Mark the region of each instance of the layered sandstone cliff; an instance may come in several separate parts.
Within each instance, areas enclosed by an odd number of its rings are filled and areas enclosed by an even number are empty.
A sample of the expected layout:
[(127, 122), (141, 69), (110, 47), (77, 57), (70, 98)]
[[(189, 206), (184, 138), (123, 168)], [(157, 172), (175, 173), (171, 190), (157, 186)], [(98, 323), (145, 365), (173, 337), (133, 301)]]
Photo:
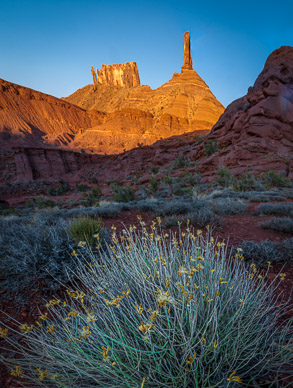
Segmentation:
[[(231, 103), (214, 127), (201, 147), (194, 150), (192, 158), (198, 161), (200, 171), (205, 175), (210, 175), (213, 171), (221, 166), (225, 166), (237, 175), (244, 173), (250, 170), (259, 175), (263, 172), (271, 169), (283, 172), (287, 177), (293, 178), (293, 47), (283, 46), (272, 53), (268, 58), (262, 71), (255, 82), (254, 86), (249, 88), (247, 95)], [(205, 144), (215, 142), (219, 145), (219, 150), (207, 159), (205, 155)]]

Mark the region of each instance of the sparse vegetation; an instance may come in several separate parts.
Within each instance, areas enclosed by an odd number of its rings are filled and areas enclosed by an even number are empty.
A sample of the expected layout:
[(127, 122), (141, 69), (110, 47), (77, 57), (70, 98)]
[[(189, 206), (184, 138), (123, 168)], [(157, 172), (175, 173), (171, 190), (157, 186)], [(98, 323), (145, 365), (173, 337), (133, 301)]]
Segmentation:
[(215, 153), (219, 150), (219, 147), (218, 140), (213, 140), (209, 139), (203, 146), (205, 150), (206, 155), (209, 156), (213, 155)]
[(230, 170), (229, 170), (223, 166), (219, 168), (219, 169), (217, 172), (217, 176), (215, 180), (217, 184), (218, 184), (223, 187), (228, 187), (235, 186), (237, 183), (237, 181), (235, 177)]
[(262, 228), (267, 229), (271, 229), (282, 232), (287, 233), (293, 233), (293, 218), (289, 217), (279, 218), (274, 217), (274, 218), (261, 223)]
[(116, 202), (127, 202), (135, 200), (135, 190), (128, 186), (121, 186), (118, 184), (112, 184), (111, 187), (112, 191), (114, 192), (113, 199)]
[(262, 175), (262, 179), (267, 186), (270, 187), (292, 187), (292, 182), (288, 179), (285, 178), (282, 174), (277, 172), (273, 170), (270, 170)]
[(256, 215), (271, 215), (284, 216), (288, 216), (293, 218), (293, 205), (292, 201), (287, 203), (275, 203), (277, 204), (268, 203), (259, 205), (256, 209), (255, 212)]

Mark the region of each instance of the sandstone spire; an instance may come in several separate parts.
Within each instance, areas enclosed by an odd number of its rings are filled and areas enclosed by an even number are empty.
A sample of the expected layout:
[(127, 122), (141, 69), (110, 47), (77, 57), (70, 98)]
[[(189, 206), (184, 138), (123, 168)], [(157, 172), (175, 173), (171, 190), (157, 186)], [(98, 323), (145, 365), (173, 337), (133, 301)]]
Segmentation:
[(192, 64), (192, 60), (190, 48), (190, 35), (189, 31), (184, 33), (184, 64), (181, 69), (181, 70), (185, 70), (186, 69), (191, 70), (193, 69)]
[(97, 83), (97, 75), (94, 69), (94, 66), (91, 67), (91, 71), (93, 78), (93, 82), (95, 86)]

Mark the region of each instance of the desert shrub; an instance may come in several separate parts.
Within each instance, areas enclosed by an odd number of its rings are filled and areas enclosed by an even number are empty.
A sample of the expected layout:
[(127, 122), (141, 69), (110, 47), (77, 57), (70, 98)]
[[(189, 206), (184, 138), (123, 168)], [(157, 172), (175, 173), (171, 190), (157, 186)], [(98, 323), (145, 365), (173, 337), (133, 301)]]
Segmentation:
[(243, 191), (259, 190), (263, 189), (261, 182), (257, 181), (255, 177), (252, 173), (248, 173), (241, 175), (241, 176), (238, 180), (237, 185), (238, 186), (236, 186), (238, 190)]
[(217, 172), (217, 177), (215, 178), (215, 182), (221, 186), (224, 187), (235, 186), (237, 182), (236, 178), (235, 177), (230, 170), (229, 170), (223, 166), (219, 168), (219, 169)]
[(135, 200), (135, 190), (130, 187), (126, 186), (121, 186), (117, 184), (110, 185), (113, 192), (114, 192), (113, 199), (116, 202), (127, 202)]
[(191, 225), (199, 227), (204, 227), (208, 225), (216, 227), (221, 225), (221, 219), (219, 216), (215, 215), (213, 211), (208, 207), (199, 207), (194, 209), (186, 215), (172, 215), (164, 217), (163, 222), (164, 227), (168, 228), (169, 227), (173, 227), (178, 225), (178, 222), (184, 226), (190, 223)]
[(252, 262), (259, 266), (266, 266), (270, 262), (292, 262), (293, 258), (293, 238), (292, 238), (281, 241), (283, 242), (274, 242), (269, 240), (265, 240), (258, 243), (251, 241), (243, 241), (241, 245), (239, 246), (242, 250), (242, 254), (245, 261)]
[(278, 204), (280, 203), (274, 204), (270, 203), (258, 205), (255, 211), (256, 216), (257, 215), (271, 215), (284, 216), (288, 216), (293, 217), (293, 203), (288, 202), (290, 203), (284, 203)]
[(48, 289), (58, 289), (60, 285), (55, 280), (66, 282), (69, 280), (64, 270), (64, 264), (73, 265), (70, 247), (73, 243), (66, 231), (65, 225), (63, 221), (59, 221), (53, 225), (49, 225), (39, 220), (28, 220), (26, 217), (19, 220), (3, 221), (0, 225), (0, 240), (1, 244), (0, 261), (0, 275), (3, 287), (16, 294), (22, 289), (28, 285), (36, 282), (36, 277), (42, 280), (43, 288), (44, 293)]
[(161, 204), (161, 202), (154, 200), (147, 199), (145, 200), (141, 200), (137, 202), (134, 206), (137, 210), (142, 211), (149, 211), (157, 213), (158, 209), (158, 208)]
[(269, 285), (265, 280), (265, 274), (247, 268), (240, 259), (227, 260), (227, 250), (222, 243), (216, 243), (208, 236), (204, 239), (201, 232), (193, 233), (189, 228), (186, 235), (169, 233), (165, 235), (155, 230), (150, 234), (131, 229), (125, 232), (123, 242), (113, 233), (111, 247), (93, 257), (85, 264), (81, 260), (78, 271), (78, 282), (69, 288), (64, 298), (53, 298), (46, 304), (48, 316), (43, 315), (38, 318), (39, 325), (16, 327), (3, 334), (9, 346), (16, 349), (18, 356), (15, 360), (7, 358), (3, 360), (15, 373), (21, 372), (23, 382), (28, 382), (30, 387), (46, 386), (95, 387), (183, 387), (233, 387), (238, 382), (247, 387), (253, 386), (258, 379), (271, 374), (279, 381), (279, 373), (292, 372), (293, 358), (291, 349), (292, 333), (292, 321), (279, 323), (285, 312), (286, 304), (278, 302), (276, 281)]
[(175, 168), (181, 168), (185, 167), (186, 163), (187, 163), (185, 159), (185, 157), (182, 153), (177, 159), (172, 162), (172, 167)]
[(101, 218), (96, 219), (88, 216), (84, 217), (79, 217), (74, 219), (70, 221), (70, 225), (68, 229), (71, 237), (77, 245), (81, 242), (85, 242), (92, 246), (97, 245), (96, 242), (100, 240), (103, 233), (103, 226)]
[(102, 196), (102, 192), (100, 188), (98, 187), (93, 187), (91, 190), (91, 192), (89, 197), (92, 199), (100, 199)]
[(280, 201), (285, 201), (286, 197), (279, 192), (269, 191), (265, 191), (261, 192), (257, 191), (252, 191), (248, 192), (238, 193), (239, 198), (247, 199), (248, 201), (253, 202), (261, 202)]
[(209, 139), (203, 146), (205, 150), (206, 155), (209, 156), (213, 155), (213, 154), (219, 150), (219, 147), (218, 140), (213, 140)]
[(153, 174), (157, 174), (159, 171), (160, 170), (156, 167), (151, 167), (151, 171)]
[(289, 217), (279, 218), (274, 217), (273, 219), (270, 219), (260, 224), (262, 228), (267, 229), (271, 229), (282, 232), (287, 233), (293, 233), (293, 218)]
[(44, 208), (48, 208), (53, 207), (56, 205), (55, 201), (46, 198), (41, 196), (35, 198), (33, 198), (27, 201), (26, 205), (30, 207)]
[(158, 190), (159, 185), (157, 179), (156, 179), (153, 177), (151, 177), (149, 185), (149, 188), (152, 193), (156, 193)]
[(243, 253), (244, 260), (252, 262), (258, 265), (266, 265), (268, 261), (274, 262), (277, 261), (281, 261), (283, 256), (279, 248), (279, 243), (268, 240), (265, 240), (258, 243), (251, 241), (243, 241), (239, 247), (242, 249), (242, 255)]
[(81, 192), (85, 192), (89, 190), (90, 189), (89, 186), (88, 186), (84, 184), (78, 184), (77, 186), (76, 184), (76, 189)]
[(237, 200), (229, 198), (223, 198), (221, 199), (217, 199), (212, 201), (210, 205), (211, 209), (217, 214), (222, 216), (226, 216), (238, 214), (242, 214), (246, 211), (248, 206), (246, 201), (242, 200)]
[(281, 173), (277, 173), (277, 172), (273, 170), (270, 170), (265, 173), (263, 173), (262, 178), (262, 179), (266, 185), (267, 184), (270, 187), (292, 187), (292, 182), (288, 179), (285, 178)]
[(191, 211), (192, 209), (192, 204), (178, 200), (171, 200), (164, 203), (157, 209), (156, 214), (158, 216), (164, 216), (181, 214), (185, 214)]

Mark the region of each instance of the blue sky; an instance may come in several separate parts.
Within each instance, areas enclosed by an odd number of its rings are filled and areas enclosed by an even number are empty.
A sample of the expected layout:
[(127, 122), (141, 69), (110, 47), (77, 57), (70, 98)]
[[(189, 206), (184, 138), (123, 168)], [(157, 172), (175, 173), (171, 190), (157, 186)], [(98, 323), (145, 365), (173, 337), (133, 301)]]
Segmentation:
[(274, 50), (283, 45), (293, 45), (293, 1), (282, 0), (252, 1), (201, 1), (146, 1), (50, 0), (1, 0), (0, 5), (1, 22), (0, 27), (0, 78), (59, 97), (68, 95), (80, 88), (92, 82), (90, 69), (93, 64), (95, 68), (101, 68), (101, 64), (123, 63), (129, 61), (137, 61), (142, 84), (147, 84), (155, 88), (168, 81), (174, 72), (179, 72), (183, 62), (183, 33), (189, 30), (191, 35), (191, 46), (194, 68), (210, 87), (215, 96), (226, 106), (231, 102), (245, 94), (263, 68), (267, 56)]

